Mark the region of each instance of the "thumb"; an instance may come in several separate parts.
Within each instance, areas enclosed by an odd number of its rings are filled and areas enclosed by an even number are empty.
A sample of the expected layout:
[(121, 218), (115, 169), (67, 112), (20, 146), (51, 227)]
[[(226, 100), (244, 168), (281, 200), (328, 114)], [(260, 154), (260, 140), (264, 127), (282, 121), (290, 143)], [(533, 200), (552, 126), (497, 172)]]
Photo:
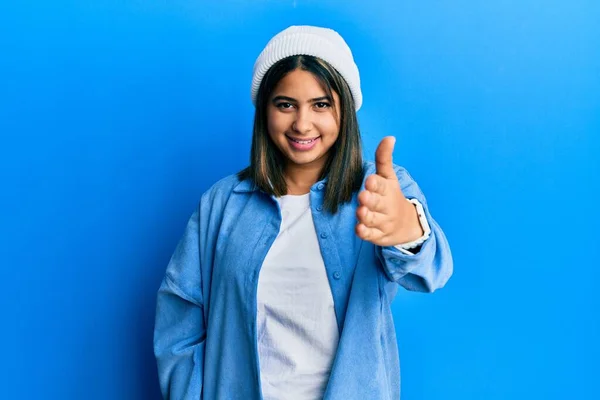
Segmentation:
[(396, 140), (394, 136), (388, 136), (383, 139), (378, 146), (376, 152), (375, 156), (376, 166), (376, 171), (377, 175), (381, 176), (387, 179), (391, 179), (392, 178), (396, 179), (396, 175), (393, 167), (393, 163), (392, 159), (394, 147)]

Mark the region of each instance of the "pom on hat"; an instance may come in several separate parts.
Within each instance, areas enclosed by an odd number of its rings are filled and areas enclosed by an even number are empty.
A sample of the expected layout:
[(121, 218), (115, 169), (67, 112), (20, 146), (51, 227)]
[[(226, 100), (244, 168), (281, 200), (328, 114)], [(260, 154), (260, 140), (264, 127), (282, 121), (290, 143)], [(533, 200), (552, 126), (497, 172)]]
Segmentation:
[(256, 97), (262, 80), (269, 68), (279, 61), (287, 57), (297, 55), (308, 55), (317, 57), (331, 64), (345, 80), (350, 88), (355, 104), (355, 111), (359, 110), (362, 104), (362, 94), (360, 88), (360, 78), (358, 68), (355, 63), (350, 49), (342, 37), (335, 31), (331, 29), (313, 26), (291, 26), (274, 36), (259, 55), (254, 65), (251, 92), (252, 103), (256, 106)]

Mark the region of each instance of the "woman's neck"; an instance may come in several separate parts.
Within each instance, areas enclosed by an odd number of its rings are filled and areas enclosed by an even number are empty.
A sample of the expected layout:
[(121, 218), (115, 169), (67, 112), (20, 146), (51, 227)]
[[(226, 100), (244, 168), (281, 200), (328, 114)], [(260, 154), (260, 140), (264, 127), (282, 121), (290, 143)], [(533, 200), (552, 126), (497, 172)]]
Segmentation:
[(321, 167), (317, 166), (308, 166), (290, 165), (286, 168), (285, 177), (287, 188), (287, 194), (292, 195), (300, 195), (308, 193), (310, 189), (318, 180), (321, 174)]

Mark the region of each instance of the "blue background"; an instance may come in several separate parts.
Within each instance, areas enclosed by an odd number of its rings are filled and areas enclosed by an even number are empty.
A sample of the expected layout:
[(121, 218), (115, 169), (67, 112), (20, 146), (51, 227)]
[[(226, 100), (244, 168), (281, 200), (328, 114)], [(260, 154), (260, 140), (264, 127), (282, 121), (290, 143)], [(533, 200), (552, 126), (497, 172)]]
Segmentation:
[(0, 71), (1, 287), (2, 398), (93, 399), (159, 399), (152, 343), (155, 295), (169, 258), (200, 195), (217, 179), (243, 168), (248, 160), (253, 111), (249, 94), (253, 61), (271, 36), (291, 24), (316, 24), (337, 29), (351, 46), (361, 72), (365, 106), (358, 112), (367, 156), (371, 157), (381, 137), (392, 134), (398, 138), (393, 161), (406, 167), (424, 190), (433, 214), (445, 230), (453, 250), (456, 273), (445, 288), (431, 296), (400, 291), (393, 307), (401, 356), (403, 400), (468, 399), (598, 399), (599, 329), (598, 261), (600, 114), (600, 2), (594, 0), (402, 1), (94, 1), (31, 1), (0, 2)]

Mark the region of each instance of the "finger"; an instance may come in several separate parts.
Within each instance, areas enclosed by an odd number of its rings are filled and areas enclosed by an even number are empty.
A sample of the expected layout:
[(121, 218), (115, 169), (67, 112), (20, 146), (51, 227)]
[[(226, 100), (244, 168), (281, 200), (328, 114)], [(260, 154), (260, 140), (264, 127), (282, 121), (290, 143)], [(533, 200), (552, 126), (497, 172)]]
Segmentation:
[(385, 196), (388, 191), (389, 181), (382, 177), (376, 174), (372, 174), (366, 179), (365, 183), (365, 187), (368, 191), (376, 193)]
[(376, 241), (380, 241), (384, 235), (381, 231), (376, 228), (370, 228), (361, 223), (360, 223), (355, 226), (355, 231), (358, 237), (364, 240), (371, 241), (371, 242)]
[(383, 139), (378, 146), (375, 154), (376, 168), (377, 175), (381, 176), (387, 179), (396, 179), (396, 175), (393, 166), (393, 152), (395, 144), (396, 139), (392, 136), (388, 136)]
[(387, 208), (386, 207), (386, 203), (383, 196), (382, 196), (377, 193), (372, 192), (367, 190), (362, 190), (364, 191), (360, 192), (357, 198), (360, 205), (367, 207), (371, 211), (382, 213), (386, 213)]
[(361, 206), (357, 209), (357, 213), (356, 213), (358, 221), (364, 225), (369, 228), (377, 228), (383, 232), (385, 229), (384, 225), (388, 222), (388, 218), (386, 214), (370, 211), (366, 206)]

